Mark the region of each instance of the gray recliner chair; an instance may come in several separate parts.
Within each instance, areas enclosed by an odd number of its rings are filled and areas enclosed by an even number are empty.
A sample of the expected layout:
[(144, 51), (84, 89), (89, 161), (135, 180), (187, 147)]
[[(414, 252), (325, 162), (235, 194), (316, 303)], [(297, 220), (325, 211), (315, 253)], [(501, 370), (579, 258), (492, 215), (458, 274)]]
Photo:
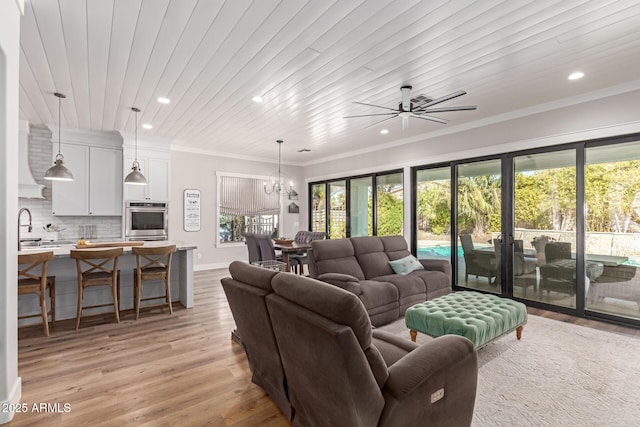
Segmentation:
[(266, 305), (266, 296), (273, 292), (271, 285), (271, 279), (279, 272), (259, 267), (236, 261), (230, 265), (229, 270), (232, 276), (221, 280), (224, 291), (237, 327), (237, 333), (242, 341), (252, 374), (252, 381), (266, 391), (289, 420), (293, 415), (288, 394), (288, 387), (281, 361), (280, 355)]
[(394, 350), (389, 352), (384, 343), (376, 344), (383, 337), (373, 329), (363, 303), (352, 293), (340, 288), (311, 279), (289, 274), (280, 273), (272, 279), (273, 293), (266, 296), (267, 305), (287, 379), (291, 404), (295, 409), (294, 426), (469, 426), (472, 420), (477, 384), (477, 355), (471, 342), (463, 337), (451, 335), (440, 337), (420, 346), (407, 346), (403, 349), (395, 345), (389, 344)]

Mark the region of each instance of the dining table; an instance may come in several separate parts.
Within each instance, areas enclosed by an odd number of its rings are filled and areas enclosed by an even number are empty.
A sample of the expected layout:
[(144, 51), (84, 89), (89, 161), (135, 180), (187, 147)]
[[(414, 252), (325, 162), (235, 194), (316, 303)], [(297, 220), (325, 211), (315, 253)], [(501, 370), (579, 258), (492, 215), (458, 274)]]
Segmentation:
[(286, 267), (285, 267), (287, 272), (290, 272), (289, 258), (291, 254), (299, 254), (303, 255), (307, 253), (311, 250), (311, 243), (307, 242), (297, 242), (293, 241), (289, 242), (282, 242), (274, 241), (274, 248), (281, 251), (282, 255), (282, 261)]

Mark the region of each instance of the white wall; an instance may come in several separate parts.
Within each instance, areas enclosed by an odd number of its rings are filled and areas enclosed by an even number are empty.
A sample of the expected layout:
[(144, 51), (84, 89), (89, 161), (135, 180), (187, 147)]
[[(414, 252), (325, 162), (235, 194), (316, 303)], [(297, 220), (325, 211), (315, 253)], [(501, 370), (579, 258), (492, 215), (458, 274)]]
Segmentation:
[[(194, 266), (196, 270), (226, 267), (232, 260), (248, 260), (247, 248), (244, 244), (228, 244), (222, 247), (216, 247), (218, 232), (216, 228), (216, 217), (217, 189), (216, 172), (227, 172), (259, 176), (268, 176), (277, 170), (277, 163), (270, 163), (178, 151), (171, 152), (171, 192), (169, 238), (175, 240), (197, 245), (198, 248), (194, 251)], [(281, 223), (283, 228), (280, 234), (284, 236), (293, 236), (299, 230), (307, 230), (307, 213), (306, 188), (302, 176), (302, 168), (294, 166), (282, 165), (282, 171), (288, 174), (299, 194), (299, 198), (296, 202), (300, 207), (300, 214), (290, 214), (285, 212), (290, 200), (283, 200), (284, 213)], [(201, 230), (197, 232), (185, 232), (183, 228), (183, 193), (185, 189), (196, 189), (201, 191)]]
[[(18, 376), (17, 361), (17, 292), (16, 285), (17, 234), (16, 230), (18, 203), (18, 120), (19, 78), (18, 74), (19, 56), (20, 17), (23, 5), (22, 0), (0, 0), (0, 76), (0, 204), (5, 208), (0, 210), (0, 408), (4, 408), (6, 404), (19, 402), (21, 395), (21, 382)], [(13, 413), (0, 410), (0, 424), (8, 422), (13, 418)]]

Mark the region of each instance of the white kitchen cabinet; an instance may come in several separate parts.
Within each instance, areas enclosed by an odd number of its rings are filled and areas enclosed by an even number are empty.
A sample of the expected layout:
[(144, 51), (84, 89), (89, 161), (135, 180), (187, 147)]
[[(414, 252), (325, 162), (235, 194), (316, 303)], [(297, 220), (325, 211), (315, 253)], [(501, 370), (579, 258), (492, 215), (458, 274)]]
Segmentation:
[(122, 216), (122, 150), (118, 149), (63, 143), (60, 148), (65, 160), (65, 164), (74, 176), (74, 181), (68, 182), (53, 181), (52, 210), (53, 215), (64, 216)]
[[(88, 215), (89, 209), (89, 147), (80, 145), (70, 144), (60, 144), (61, 152), (64, 157), (64, 164), (70, 170), (74, 177), (74, 181), (52, 181), (52, 215)], [(54, 160), (58, 150), (54, 150)]]
[[(149, 150), (138, 150), (138, 161), (140, 165), (140, 170), (147, 180), (146, 186), (124, 184), (124, 201), (137, 200), (169, 201), (169, 187), (170, 165), (169, 153), (156, 152)], [(133, 151), (129, 152), (125, 149), (124, 165), (123, 170), (123, 180), (131, 171), (131, 167), (135, 158)]]

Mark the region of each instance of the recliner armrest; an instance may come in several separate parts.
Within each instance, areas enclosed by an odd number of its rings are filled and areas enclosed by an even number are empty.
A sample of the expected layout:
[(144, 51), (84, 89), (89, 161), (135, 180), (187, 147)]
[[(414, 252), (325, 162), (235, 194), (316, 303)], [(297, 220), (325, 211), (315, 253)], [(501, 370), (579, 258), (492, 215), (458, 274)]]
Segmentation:
[[(470, 425), (474, 408), (478, 372), (477, 355), (472, 343), (466, 338), (454, 335), (446, 335), (424, 344), (412, 351), (389, 367), (389, 377), (382, 389), (386, 402), (380, 425), (384, 425), (384, 420), (403, 418), (406, 425), (418, 425), (425, 419), (429, 419), (439, 426), (438, 419), (442, 423), (452, 425)], [(439, 395), (443, 393), (444, 399)]]
[(446, 274), (450, 278), (452, 273), (451, 266), (450, 262), (444, 260), (430, 259), (419, 259), (420, 263), (424, 266), (426, 270), (435, 271), (440, 271)]
[(326, 273), (319, 275), (316, 279), (333, 285), (339, 287), (348, 291), (356, 295), (361, 295), (362, 292), (359, 280), (355, 277), (351, 275), (340, 273)]

